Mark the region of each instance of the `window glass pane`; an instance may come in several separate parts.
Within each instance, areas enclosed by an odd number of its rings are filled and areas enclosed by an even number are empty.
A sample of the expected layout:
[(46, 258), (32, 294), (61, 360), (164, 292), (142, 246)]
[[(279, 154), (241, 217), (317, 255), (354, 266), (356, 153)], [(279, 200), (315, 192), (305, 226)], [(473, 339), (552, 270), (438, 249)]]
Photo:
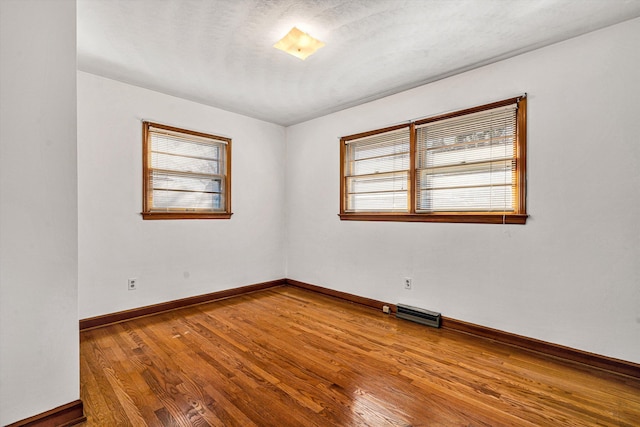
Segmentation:
[(192, 191), (207, 192), (221, 192), (221, 179), (207, 178), (191, 177), (164, 173), (154, 171), (151, 176), (152, 188), (158, 189)]
[(349, 193), (357, 193), (374, 192), (407, 190), (407, 173), (395, 173), (393, 174), (386, 174), (363, 177), (355, 177), (347, 178), (347, 187)]
[(510, 211), (513, 209), (512, 204), (512, 190), (510, 186), (495, 186), (491, 187), (456, 188), (423, 190), (419, 190), (419, 210), (430, 211), (468, 211), (472, 212), (477, 211)]
[(392, 173), (372, 175), (361, 177), (351, 177), (347, 178), (347, 202), (350, 211), (406, 211), (408, 206), (408, 194), (407, 190), (408, 178), (408, 172), (397, 172)]
[(419, 157), (419, 167), (431, 167), (447, 165), (481, 162), (493, 159), (506, 158), (511, 158), (515, 155), (514, 148), (514, 137), (509, 138), (503, 138), (496, 140), (479, 143), (475, 142), (458, 144), (451, 146), (443, 146), (427, 150), (421, 150)]
[(505, 117), (502, 111), (495, 113), (490, 113), (485, 117), (480, 117), (475, 120), (464, 121), (464, 118), (458, 119), (462, 124), (455, 124), (454, 119), (447, 120), (440, 123), (425, 126), (420, 129), (429, 129), (429, 137), (424, 148), (430, 149), (445, 146), (450, 146), (454, 144), (462, 144), (475, 143), (479, 145), (486, 144), (493, 140), (508, 138), (515, 134), (515, 120), (511, 117)]
[(409, 154), (403, 154), (385, 157), (379, 157), (356, 161), (353, 162), (353, 175), (361, 175), (406, 170), (409, 168)]
[(383, 156), (389, 156), (401, 153), (408, 153), (410, 149), (408, 132), (405, 132), (406, 134), (395, 135), (383, 141), (375, 140), (373, 142), (366, 140), (355, 141), (351, 143), (353, 147), (353, 160), (359, 160)]
[(159, 169), (193, 173), (212, 174), (219, 174), (219, 162), (215, 160), (208, 160), (157, 153), (153, 152), (151, 157), (152, 159), (151, 164), (153, 169)]
[(515, 172), (512, 161), (502, 161), (470, 165), (465, 168), (461, 167), (438, 168), (419, 171), (418, 177), (418, 188), (422, 189), (452, 187), (460, 187), (484, 185), (511, 185), (513, 180), (513, 173)]
[(157, 190), (153, 190), (153, 199), (154, 209), (168, 209), (172, 208), (193, 209), (203, 209), (216, 210), (221, 208), (221, 195), (216, 193), (185, 192), (179, 191)]
[(354, 211), (363, 212), (368, 212), (383, 211), (387, 212), (400, 211), (407, 211), (407, 191), (403, 192), (368, 193), (359, 194), (359, 193), (348, 195), (348, 202), (349, 206), (352, 206)]
[(208, 159), (219, 159), (220, 155), (220, 148), (217, 143), (213, 143), (209, 144), (196, 142), (191, 142), (185, 139), (158, 134), (152, 134), (151, 143), (151, 151), (160, 152), (186, 156), (196, 157)]

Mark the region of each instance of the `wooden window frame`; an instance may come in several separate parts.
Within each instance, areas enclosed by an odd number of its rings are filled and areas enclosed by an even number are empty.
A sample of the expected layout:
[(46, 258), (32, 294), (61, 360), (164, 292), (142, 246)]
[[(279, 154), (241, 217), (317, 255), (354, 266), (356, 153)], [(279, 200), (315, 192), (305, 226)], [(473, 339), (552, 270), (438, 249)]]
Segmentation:
[[(232, 215), (231, 208), (231, 148), (232, 140), (230, 138), (184, 129), (148, 121), (143, 121), (143, 193), (143, 207), (141, 215), (144, 220), (166, 220), (189, 219), (230, 219)], [(224, 180), (224, 207), (219, 211), (201, 210), (203, 211), (188, 211), (183, 209), (167, 210), (154, 210), (151, 200), (150, 178), (149, 173), (151, 164), (150, 161), (150, 127), (165, 130), (176, 133), (221, 141), (226, 144), (225, 155), (225, 165)]]
[[(345, 168), (345, 161), (347, 153), (347, 142), (353, 140), (408, 126), (406, 124), (345, 136), (340, 139), (340, 211), (339, 216), (341, 220), (372, 221), (423, 222), (454, 223), (518, 224), (525, 224), (528, 216), (526, 212), (526, 163), (527, 143), (526, 139), (527, 111), (527, 100), (525, 95), (475, 107), (444, 114), (415, 121), (410, 123), (410, 151), (408, 193), (408, 212), (347, 212), (347, 198)], [(427, 123), (467, 115), (513, 104), (518, 103), (516, 118), (516, 171), (515, 175), (517, 195), (513, 212), (416, 212), (416, 196), (414, 191), (416, 183), (416, 132), (415, 127)]]

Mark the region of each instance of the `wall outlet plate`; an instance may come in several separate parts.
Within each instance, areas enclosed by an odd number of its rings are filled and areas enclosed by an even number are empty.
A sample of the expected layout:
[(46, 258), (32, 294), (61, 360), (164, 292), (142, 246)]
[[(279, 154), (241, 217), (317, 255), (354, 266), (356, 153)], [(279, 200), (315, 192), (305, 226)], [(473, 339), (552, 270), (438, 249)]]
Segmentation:
[(412, 289), (412, 279), (407, 277), (405, 277), (404, 280), (404, 289), (408, 290)]
[(137, 288), (137, 279), (133, 278), (129, 278), (131, 279), (128, 279), (128, 290), (136, 290)]

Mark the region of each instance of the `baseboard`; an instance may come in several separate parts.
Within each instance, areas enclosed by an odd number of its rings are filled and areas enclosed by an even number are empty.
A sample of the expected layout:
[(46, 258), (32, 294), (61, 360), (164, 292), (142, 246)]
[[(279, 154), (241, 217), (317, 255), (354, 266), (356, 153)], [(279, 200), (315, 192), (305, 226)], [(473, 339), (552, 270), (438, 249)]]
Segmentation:
[(262, 290), (277, 286), (285, 285), (287, 279), (280, 279), (272, 281), (266, 282), (205, 294), (132, 309), (103, 315), (79, 320), (79, 327), (80, 331), (91, 329), (107, 325), (121, 322), (135, 318), (151, 315), (209, 302)]
[(592, 353), (515, 334), (470, 323), (450, 318), (442, 317), (442, 328), (453, 330), (492, 340), (500, 343), (514, 346), (543, 354), (549, 356), (580, 363), (589, 366), (629, 376), (636, 378), (640, 378), (640, 364), (635, 363)]
[(69, 427), (86, 421), (83, 409), (83, 402), (80, 400), (76, 400), (43, 413), (8, 425), (7, 427)]
[(354, 303), (380, 310), (382, 310), (385, 305), (390, 307), (391, 314), (396, 312), (396, 305), (380, 301), (343, 292), (291, 279), (285, 279), (287, 285), (293, 286), (326, 295), (342, 299)]
[[(391, 314), (395, 315), (397, 308), (395, 304), (384, 302), (291, 279), (276, 280), (172, 301), (125, 311), (80, 320), (80, 331), (90, 329), (135, 318), (159, 313), (240, 295), (277, 286), (286, 285), (292, 286), (348, 301), (357, 304), (380, 310), (385, 306), (389, 306)], [(442, 328), (457, 331), (536, 352), (549, 356), (583, 364), (595, 368), (601, 369), (636, 378), (640, 378), (640, 364), (591, 353), (547, 342), (446, 317), (442, 317)]]

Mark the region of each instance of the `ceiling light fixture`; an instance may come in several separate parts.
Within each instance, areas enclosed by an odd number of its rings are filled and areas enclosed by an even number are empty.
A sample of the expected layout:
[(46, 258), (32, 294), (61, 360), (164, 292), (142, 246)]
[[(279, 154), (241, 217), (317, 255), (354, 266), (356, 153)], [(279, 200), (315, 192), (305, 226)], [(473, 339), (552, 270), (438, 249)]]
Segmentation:
[(324, 46), (325, 44), (295, 27), (293, 27), (287, 35), (286, 35), (273, 46), (276, 48), (282, 50), (302, 60), (313, 54), (318, 49)]

